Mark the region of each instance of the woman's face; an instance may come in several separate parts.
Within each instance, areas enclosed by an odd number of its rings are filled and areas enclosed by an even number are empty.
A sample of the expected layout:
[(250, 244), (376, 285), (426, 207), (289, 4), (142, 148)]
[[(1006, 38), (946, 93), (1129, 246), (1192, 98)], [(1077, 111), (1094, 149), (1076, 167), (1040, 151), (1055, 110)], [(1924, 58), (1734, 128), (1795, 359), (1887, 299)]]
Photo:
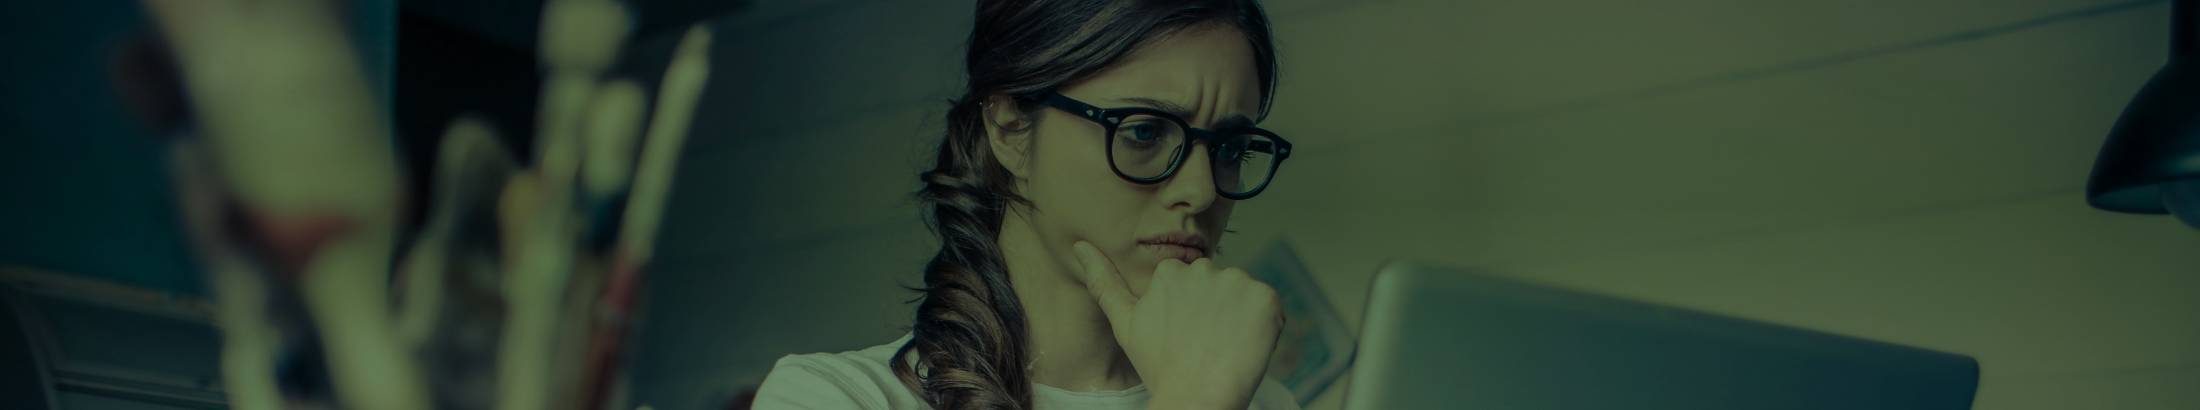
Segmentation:
[[(1051, 107), (1038, 112), (1036, 124), (1016, 142), (1026, 163), (1003, 163), (1018, 168), (1023, 180), (1019, 190), (1037, 210), (1026, 214), (1058, 272), (1075, 275), (1077, 263), (1071, 250), (1075, 241), (1088, 241), (1110, 256), (1134, 293), (1143, 293), (1157, 263), (1164, 259), (1192, 260), (1214, 255), (1235, 202), (1217, 194), (1205, 143), (1195, 144), (1179, 170), (1169, 180), (1144, 186), (1119, 178), (1109, 164), (1103, 125)], [(1102, 108), (1145, 107), (1174, 112), (1194, 128), (1214, 129), (1223, 124), (1250, 124), (1258, 115), (1262, 90), (1249, 41), (1237, 29), (1220, 25), (1189, 28), (1155, 40), (1087, 80), (1061, 89), (1060, 94)]]

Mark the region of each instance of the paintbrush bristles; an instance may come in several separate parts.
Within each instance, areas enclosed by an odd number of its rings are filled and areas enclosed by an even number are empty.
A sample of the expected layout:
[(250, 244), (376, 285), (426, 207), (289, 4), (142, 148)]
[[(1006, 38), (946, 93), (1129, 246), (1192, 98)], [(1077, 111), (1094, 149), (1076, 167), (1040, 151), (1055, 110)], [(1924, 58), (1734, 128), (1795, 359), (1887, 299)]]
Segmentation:
[(646, 98), (642, 86), (631, 80), (614, 80), (599, 89), (583, 128), (584, 153), (581, 166), (582, 182), (587, 199), (583, 206), (602, 206), (601, 202), (627, 187), (633, 172), (637, 139), (641, 136)]
[(559, 0), (545, 3), (540, 28), (541, 53), (544, 63), (554, 69), (601, 71), (614, 62), (623, 40), (629, 29), (629, 15), (625, 7), (618, 2), (603, 0)]
[(706, 85), (710, 63), (711, 28), (707, 25), (699, 24), (690, 29), (676, 48), (675, 55), (662, 79), (655, 111), (645, 142), (620, 234), (618, 248), (638, 263), (647, 263), (653, 250), (653, 245), (669, 194), (681, 147), (688, 134), (695, 108)]

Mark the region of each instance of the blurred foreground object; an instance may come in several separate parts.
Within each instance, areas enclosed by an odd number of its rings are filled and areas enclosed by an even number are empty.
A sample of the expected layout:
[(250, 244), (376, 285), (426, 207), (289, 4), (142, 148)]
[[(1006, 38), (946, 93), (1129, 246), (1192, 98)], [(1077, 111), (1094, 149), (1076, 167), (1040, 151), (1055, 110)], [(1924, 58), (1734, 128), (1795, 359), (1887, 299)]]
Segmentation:
[(1353, 359), (1355, 335), (1343, 321), (1287, 240), (1277, 240), (1268, 246), (1247, 269), (1252, 276), (1276, 289), (1285, 310), (1286, 320), (1268, 367), (1269, 376), (1283, 383), (1294, 395), (1300, 405), (1305, 406), (1322, 393), (1348, 369)]
[[(629, 31), (626, 7), (608, 0), (558, 0), (544, 5), (540, 55), (546, 75), (531, 159), (511, 158), (492, 127), (477, 117), (460, 117), (444, 133), (432, 171), (427, 209), (403, 210), (406, 179), (394, 153), (390, 131), (357, 64), (331, 1), (147, 0), (179, 68), (194, 126), (174, 144), (174, 176), (191, 239), (216, 296), (214, 316), (223, 333), (222, 373), (231, 404), (239, 408), (423, 409), (432, 408), (583, 409), (617, 405), (623, 367), (620, 356), (678, 155), (708, 70), (709, 30), (697, 25), (682, 37), (649, 111), (644, 89), (636, 81), (604, 78)], [(400, 225), (410, 213), (426, 217), (417, 231)]]
[(2122, 113), (2096, 160), (2087, 188), (2087, 202), (2095, 208), (2119, 212), (2150, 214), (2173, 213), (2188, 226), (2200, 230), (2200, 0), (2176, 0), (2172, 6), (2170, 59), (2136, 95)]

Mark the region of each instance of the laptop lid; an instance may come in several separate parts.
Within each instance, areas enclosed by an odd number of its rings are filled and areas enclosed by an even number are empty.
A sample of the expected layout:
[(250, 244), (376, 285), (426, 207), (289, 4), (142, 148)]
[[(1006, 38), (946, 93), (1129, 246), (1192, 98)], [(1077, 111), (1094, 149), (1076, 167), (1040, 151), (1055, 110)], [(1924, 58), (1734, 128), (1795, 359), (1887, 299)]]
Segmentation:
[(1475, 409), (1838, 409), (1951, 410), (1971, 408), (1979, 367), (1969, 357), (1585, 293), (1471, 272), (1411, 263), (1390, 263), (1381, 268), (1374, 280), (1344, 408), (1355, 410), (1442, 408)]

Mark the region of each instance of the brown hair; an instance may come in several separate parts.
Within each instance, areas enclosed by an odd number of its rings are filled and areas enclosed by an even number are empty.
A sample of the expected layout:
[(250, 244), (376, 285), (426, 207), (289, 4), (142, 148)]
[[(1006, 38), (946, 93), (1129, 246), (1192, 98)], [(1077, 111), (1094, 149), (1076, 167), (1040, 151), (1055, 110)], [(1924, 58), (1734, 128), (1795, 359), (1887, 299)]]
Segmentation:
[(947, 112), (947, 128), (933, 168), (919, 175), (925, 186), (916, 194), (942, 247), (925, 268), (911, 341), (897, 350), (891, 365), (897, 376), (935, 409), (1024, 409), (1032, 405), (1025, 317), (996, 241), (1008, 207), (1031, 205), (1013, 190), (1012, 177), (988, 150), (984, 101), (993, 96), (1007, 96), (1020, 111), (1035, 115), (1040, 106), (1034, 103), (1040, 95), (1097, 73), (1151, 40), (1195, 26), (1219, 24), (1239, 30), (1250, 41), (1263, 90), (1261, 108), (1264, 117), (1276, 83), (1274, 50), (1266, 17), (1255, 0), (1060, 0), (979, 0), (965, 61), (968, 86)]

